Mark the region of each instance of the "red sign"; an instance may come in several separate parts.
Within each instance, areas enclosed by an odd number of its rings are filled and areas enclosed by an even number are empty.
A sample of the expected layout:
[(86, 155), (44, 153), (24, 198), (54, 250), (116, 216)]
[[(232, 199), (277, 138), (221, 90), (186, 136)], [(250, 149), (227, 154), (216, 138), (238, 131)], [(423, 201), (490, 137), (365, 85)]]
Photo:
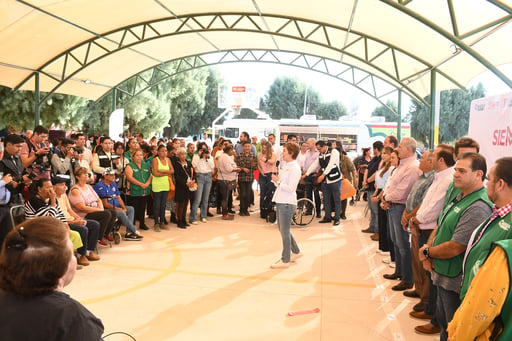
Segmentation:
[(246, 87), (244, 86), (232, 86), (232, 92), (246, 92)]

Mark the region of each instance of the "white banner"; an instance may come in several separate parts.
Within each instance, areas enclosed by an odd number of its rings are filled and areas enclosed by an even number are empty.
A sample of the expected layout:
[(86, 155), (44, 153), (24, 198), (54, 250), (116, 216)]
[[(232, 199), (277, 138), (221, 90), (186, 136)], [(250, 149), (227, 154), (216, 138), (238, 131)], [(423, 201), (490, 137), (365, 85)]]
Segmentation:
[(471, 102), (470, 117), (468, 135), (478, 141), (480, 145), (480, 153), (486, 157), (488, 168), (494, 164), (495, 160), (505, 156), (512, 156), (512, 92), (509, 93), (477, 99)]
[(112, 112), (109, 119), (109, 135), (113, 141), (123, 141), (124, 118), (124, 110), (125, 109), (121, 108)]

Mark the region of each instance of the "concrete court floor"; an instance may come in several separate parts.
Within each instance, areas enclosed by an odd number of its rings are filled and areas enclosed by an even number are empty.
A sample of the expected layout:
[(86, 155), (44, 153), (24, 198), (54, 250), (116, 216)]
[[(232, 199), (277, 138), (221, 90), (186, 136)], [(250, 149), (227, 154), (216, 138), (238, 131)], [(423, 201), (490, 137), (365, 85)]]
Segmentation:
[[(249, 217), (236, 216), (233, 221), (224, 221), (218, 216), (183, 230), (170, 223), (170, 230), (159, 232), (143, 230), (143, 242), (122, 241), (111, 248), (101, 247), (99, 251), (102, 259), (77, 272), (75, 279), (65, 290), (102, 320), (105, 327), (105, 335), (114, 332), (125, 332), (142, 341), (195, 341), (210, 340), (287, 341), (404, 340), (438, 340), (440, 336), (424, 336), (415, 333), (413, 327), (427, 322), (410, 318), (408, 314), (417, 300), (408, 298), (389, 288), (398, 282), (383, 279), (381, 274), (392, 273), (392, 269), (382, 262), (383, 256), (376, 253), (377, 243), (370, 240), (369, 235), (360, 231), (368, 226), (368, 218), (363, 216), (363, 208), (366, 203), (361, 201), (347, 209), (348, 219), (336, 228), (329, 224), (319, 224), (316, 218), (308, 227), (291, 229), (304, 256), (288, 269), (275, 270), (268, 267), (280, 258), (281, 241), (277, 225), (264, 222), (256, 211)], [(104, 338), (108, 341), (133, 340), (128, 335), (116, 334)], [(302, 312), (306, 314), (295, 316), (287, 316), (287, 312)], [(319, 313), (310, 312), (318, 307)]]

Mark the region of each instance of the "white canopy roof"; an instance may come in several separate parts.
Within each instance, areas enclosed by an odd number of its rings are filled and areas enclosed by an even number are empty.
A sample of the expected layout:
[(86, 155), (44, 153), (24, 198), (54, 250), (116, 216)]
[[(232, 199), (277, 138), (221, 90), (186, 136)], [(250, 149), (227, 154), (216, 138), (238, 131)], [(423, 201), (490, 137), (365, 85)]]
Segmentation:
[[(135, 74), (166, 62), (186, 57), (232, 50), (265, 50), (302, 53), (320, 57), (332, 64), (338, 64), (340, 74), (350, 66), (374, 75), (416, 99), (430, 94), (432, 70), (436, 71), (436, 90), (467, 86), (469, 80), (489, 69), (511, 87), (512, 81), (499, 72), (497, 66), (512, 62), (512, 55), (506, 46), (512, 34), (512, 1), (458, 0), (278, 0), (65, 0), (28, 0), (24, 1), (2, 0), (0, 7), (0, 85), (25, 90), (35, 90), (34, 74), (40, 73), (40, 91), (63, 93), (97, 99)], [(328, 68), (328, 64), (323, 63), (317, 67)]]

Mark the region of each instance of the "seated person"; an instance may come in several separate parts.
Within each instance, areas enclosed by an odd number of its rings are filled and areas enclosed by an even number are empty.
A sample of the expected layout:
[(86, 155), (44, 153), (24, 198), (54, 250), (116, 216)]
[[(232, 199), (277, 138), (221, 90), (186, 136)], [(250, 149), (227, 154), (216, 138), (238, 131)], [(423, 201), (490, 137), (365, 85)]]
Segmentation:
[(106, 209), (114, 210), (121, 223), (126, 226), (126, 233), (123, 240), (134, 241), (140, 241), (143, 237), (138, 232), (134, 223), (134, 208), (131, 206), (126, 206), (121, 197), (121, 194), (115, 180), (115, 171), (109, 169), (103, 172), (103, 177), (99, 182), (95, 184), (94, 189), (102, 201), (103, 205)]
[(79, 259), (86, 255), (83, 246), (83, 241), (81, 236), (87, 237), (87, 229), (82, 226), (77, 226), (77, 230), (71, 230), (61, 210), (57, 201), (55, 192), (52, 187), (51, 180), (46, 178), (40, 178), (39, 180), (35, 180), (29, 189), (29, 199), (24, 205), (25, 217), (27, 220), (36, 218), (37, 217), (47, 216), (54, 217), (62, 221), (68, 229), (71, 240), (75, 250), (80, 250), (81, 253)]
[(76, 184), (71, 189), (68, 197), (74, 211), (82, 218), (95, 220), (100, 223), (100, 231), (98, 243), (104, 246), (108, 245), (106, 241), (102, 238), (105, 238), (112, 242), (115, 239), (110, 235), (116, 220), (116, 214), (112, 211), (104, 208), (102, 202), (94, 190), (92, 186), (87, 183), (88, 179), (87, 169), (83, 167), (78, 167), (75, 171)]
[(85, 252), (85, 256), (81, 249), (77, 249), (79, 254), (84, 255), (78, 259), (78, 264), (86, 266), (89, 265), (89, 261), (96, 261), (100, 259), (100, 256), (95, 252), (99, 235), (100, 225), (98, 221), (90, 219), (83, 219), (73, 211), (66, 194), (66, 181), (65, 176), (56, 175), (52, 180), (53, 186), (59, 206), (70, 227), (72, 230), (76, 229), (81, 230), (85, 226), (87, 230), (85, 235), (81, 235), (84, 246), (82, 247)]
[(77, 266), (67, 228), (61, 221), (52, 217), (38, 217), (24, 222), (13, 229), (6, 237), (0, 256), (0, 316), (0, 334), (2, 340), (13, 340), (34, 341), (43, 340), (66, 341), (70, 340), (79, 341), (100, 340), (104, 330), (103, 323), (82, 305), (63, 292), (63, 288), (73, 280)]

